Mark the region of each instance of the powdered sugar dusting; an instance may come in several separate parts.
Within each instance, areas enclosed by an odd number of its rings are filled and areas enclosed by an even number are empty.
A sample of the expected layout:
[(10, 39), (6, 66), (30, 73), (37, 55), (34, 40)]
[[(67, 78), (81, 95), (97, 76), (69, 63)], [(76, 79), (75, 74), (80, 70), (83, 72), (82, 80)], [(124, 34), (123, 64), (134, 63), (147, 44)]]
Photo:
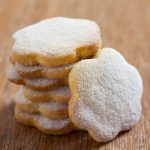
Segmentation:
[(57, 95), (61, 97), (65, 95), (67, 98), (68, 96), (68, 100), (69, 99), (71, 95), (70, 90), (68, 86), (61, 86), (59, 87), (51, 90), (51, 92), (52, 94)]
[(13, 64), (12, 63), (9, 67), (7, 77), (8, 75), (8, 79), (20, 82), (21, 80), (21, 84), (26, 83), (33, 86), (38, 88), (39, 87), (45, 87), (59, 83), (63, 83), (62, 84), (67, 81), (63, 81), (67, 79), (50, 79), (45, 77), (33, 78), (29, 78), (21, 77), (17, 72)]
[(37, 91), (27, 87), (23, 86), (23, 90), (29, 94), (27, 95), (30, 95), (38, 97), (46, 95), (49, 95), (51, 98), (51, 94), (52, 95), (59, 97), (64, 97), (65, 96), (68, 100), (70, 98), (71, 94), (70, 95), (70, 90), (68, 86), (60, 86), (52, 89), (48, 91)]
[(8, 68), (8, 70), (7, 75), (8, 79), (13, 80), (22, 80), (22, 79), (17, 73), (15, 68), (13, 64), (10, 64)]
[(51, 67), (43, 66), (39, 65), (31, 66), (27, 66), (22, 64), (16, 63), (15, 66), (16, 70), (27, 73), (31, 73), (37, 71), (46, 71), (50, 73), (56, 71), (56, 72), (62, 70), (62, 71), (67, 69), (71, 69), (72, 68), (74, 64), (69, 64), (61, 66)]
[(55, 130), (60, 129), (61, 129), (68, 126), (71, 122), (70, 122), (69, 118), (61, 119), (56, 119), (58, 120), (48, 118), (42, 115), (38, 114), (32, 114), (25, 112), (22, 111), (16, 108), (15, 110), (15, 114), (18, 115), (27, 120), (30, 122), (32, 121), (34, 126), (39, 126), (43, 129)]
[(44, 111), (46, 110), (50, 113), (54, 111), (65, 110), (69, 109), (68, 108), (68, 104), (66, 103), (59, 103), (52, 100), (50, 100), (47, 102), (41, 102), (35, 103), (37, 102), (32, 102), (25, 97), (23, 93), (23, 89), (21, 88), (16, 95), (16, 102), (22, 105), (26, 105), (28, 108), (28, 106), (32, 107), (35, 111)]
[(76, 52), (76, 48), (82, 47), (84, 46), (97, 44), (101, 43), (100, 32), (100, 30), (96, 23), (93, 22), (88, 20), (82, 19), (74, 19), (61, 17), (57, 17), (55, 18), (47, 19), (33, 25), (31, 25), (16, 32), (13, 36), (15, 40), (14, 46), (13, 47), (13, 51), (14, 51), (20, 54), (29, 54), (34, 53), (41, 54), (46, 56), (48, 55), (56, 57), (59, 56), (64, 56), (73, 54), (73, 56)]
[(40, 70), (42, 70), (43, 67), (39, 65), (32, 66), (28, 66), (17, 63), (15, 65), (16, 70), (23, 72), (32, 72), (30, 73)]
[(38, 86), (43, 87), (55, 84), (56, 83), (60, 81), (56, 79), (50, 79), (43, 77), (39, 78), (23, 78), (25, 82), (27, 82), (36, 87), (40, 87)]
[(121, 55), (121, 54), (113, 49), (109, 48), (104, 48), (97, 54), (97, 58), (94, 59), (84, 60), (76, 64), (72, 70), (69, 76), (69, 82), (71, 90), (72, 97), (69, 103), (69, 112), (71, 112), (70, 116), (73, 122), (77, 125), (84, 129), (88, 130), (90, 134), (95, 140), (103, 142), (111, 140), (122, 130), (127, 130), (133, 127), (139, 120), (141, 113), (141, 98), (143, 89), (142, 80), (138, 72), (134, 67), (127, 63), (125, 59)]

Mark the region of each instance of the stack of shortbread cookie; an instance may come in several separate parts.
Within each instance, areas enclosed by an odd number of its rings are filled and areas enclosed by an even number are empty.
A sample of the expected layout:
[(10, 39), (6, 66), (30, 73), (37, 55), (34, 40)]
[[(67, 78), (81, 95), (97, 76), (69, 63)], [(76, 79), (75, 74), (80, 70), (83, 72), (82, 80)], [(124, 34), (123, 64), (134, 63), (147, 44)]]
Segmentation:
[(21, 86), (15, 97), (16, 103), (15, 112), (15, 116), (18, 121), (24, 124), (33, 126), (46, 133), (53, 134), (62, 134), (70, 132), (76, 128), (70, 120), (68, 116), (68, 102), (71, 96), (71, 95), (68, 83), (68, 75), (72, 67), (79, 61), (83, 59), (92, 58), (96, 53), (101, 46), (100, 30), (96, 23), (88, 20), (80, 19), (72, 19), (60, 17), (55, 17), (57, 18), (48, 19), (27, 27), (22, 29), (18, 31), (13, 35), (14, 43), (10, 59), (11, 64), (8, 70), (8, 77), (10, 81), (16, 84), (20, 84)]

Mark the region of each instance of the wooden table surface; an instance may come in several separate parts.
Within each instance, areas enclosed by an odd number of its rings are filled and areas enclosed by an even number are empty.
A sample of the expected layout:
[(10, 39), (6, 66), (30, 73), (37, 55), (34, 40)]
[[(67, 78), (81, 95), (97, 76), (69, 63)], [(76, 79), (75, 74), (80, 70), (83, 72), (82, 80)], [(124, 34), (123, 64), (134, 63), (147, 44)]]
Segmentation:
[[(30, 150), (48, 150), (46, 149), (55, 150), (89, 150), (93, 149), (112, 150), (150, 150), (150, 1), (148, 0), (72, 0), (0, 0), (0, 150), (23, 150), (21, 149)], [(18, 87), (9, 83), (6, 76), (7, 67), (9, 63), (8, 58), (12, 44), (12, 33), (18, 29), (38, 21), (45, 18), (53, 17), (54, 16), (62, 16), (84, 18), (90, 19), (95, 21), (100, 25), (102, 33), (103, 45), (107, 47), (112, 47), (118, 49), (130, 63), (136, 66), (139, 70), (143, 78), (144, 84), (144, 92), (142, 101), (143, 111), (141, 119), (137, 126), (133, 129), (131, 131), (120, 134), (117, 138), (110, 142), (105, 144), (99, 143), (95, 141), (85, 132), (73, 132), (70, 134), (62, 136), (50, 136), (42, 133), (33, 128), (23, 126), (16, 122), (14, 118), (14, 95)]]

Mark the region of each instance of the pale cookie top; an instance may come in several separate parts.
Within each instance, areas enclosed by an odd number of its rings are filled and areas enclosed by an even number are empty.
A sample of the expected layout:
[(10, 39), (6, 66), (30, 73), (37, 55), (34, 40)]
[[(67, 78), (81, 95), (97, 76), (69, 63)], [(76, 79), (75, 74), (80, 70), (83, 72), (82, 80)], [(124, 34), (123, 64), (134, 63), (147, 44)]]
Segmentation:
[(15, 40), (14, 46), (13, 47), (13, 51), (23, 55), (28, 54), (35, 53), (47, 56), (57, 57), (61, 56), (65, 56), (76, 53), (76, 49), (80, 47), (92, 45), (99, 44), (101, 43), (100, 32), (100, 30), (98, 26), (95, 22), (83, 19), (74, 19), (61, 17), (57, 17), (55, 18), (47, 19), (19, 30), (15, 33), (14, 33), (13, 37)]
[(120, 53), (113, 49), (109, 48), (104, 48), (97, 53), (97, 58), (93, 59), (82, 60), (73, 67), (69, 76), (69, 82), (71, 90), (72, 96), (69, 103), (69, 113), (70, 117), (75, 124), (80, 127), (84, 129), (88, 130), (89, 134), (96, 140), (102, 142), (108, 141), (113, 139), (120, 131), (127, 130), (133, 127), (139, 120), (141, 113), (141, 99), (143, 88), (142, 80), (139, 73), (136, 68), (129, 64), (127, 62)]

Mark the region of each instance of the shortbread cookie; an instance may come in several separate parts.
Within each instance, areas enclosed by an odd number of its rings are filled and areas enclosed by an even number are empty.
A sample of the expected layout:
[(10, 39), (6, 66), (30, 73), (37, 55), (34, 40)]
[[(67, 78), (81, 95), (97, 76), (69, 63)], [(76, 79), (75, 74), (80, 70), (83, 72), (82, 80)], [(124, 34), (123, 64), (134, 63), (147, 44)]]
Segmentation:
[(70, 71), (74, 64), (70, 64), (62, 66), (52, 67), (48, 67), (39, 65), (33, 66), (28, 66), (17, 63), (15, 63), (15, 67), (19, 75), (23, 77), (33, 77), (31, 78), (35, 77), (33, 78), (40, 77), (56, 78), (64, 78), (68, 77), (68, 75)]
[(49, 99), (53, 99), (54, 101), (64, 103), (64, 102), (68, 102), (71, 96), (70, 90), (68, 86), (61, 86), (51, 89), (48, 91), (39, 91), (33, 90), (30, 88), (24, 86), (22, 87), (23, 89), (24, 94), (30, 101), (37, 102), (49, 101)]
[(14, 61), (22, 64), (29, 65), (36, 65), (38, 64), (46, 66), (58, 66), (73, 63), (84, 58), (88, 58), (93, 56), (97, 51), (101, 44), (100, 30), (98, 26), (95, 22), (83, 19), (75, 19), (60, 17), (48, 19), (35, 24), (31, 25), (16, 32), (13, 36), (14, 40), (14, 44), (12, 50), (12, 57)]
[(48, 90), (52, 88), (58, 87), (58, 86), (67, 84), (68, 83), (67, 79), (50, 79), (43, 77), (44, 78), (40, 77), (42, 78), (29, 78), (21, 77), (17, 72), (14, 66), (14, 65), (11, 64), (8, 70), (8, 79), (12, 82), (16, 84), (26, 85), (27, 86), (35, 90), (43, 91)]
[(141, 99), (143, 88), (142, 80), (138, 71), (131, 65), (126, 61), (120, 53), (113, 49), (109, 48), (103, 48), (97, 55), (95, 59), (89, 59), (81, 61), (74, 66), (69, 75), (69, 82), (72, 96), (69, 102), (69, 115), (74, 124), (84, 129), (88, 130), (89, 134), (96, 140), (101, 142), (105, 142), (111, 140), (116, 137), (119, 132), (130, 129), (136, 125), (140, 118), (141, 114)]
[(76, 130), (76, 128), (70, 120), (69, 118), (61, 119), (51, 119), (39, 114), (32, 114), (22, 111), (17, 108), (15, 108), (15, 117), (17, 121), (25, 125), (32, 126), (47, 134), (58, 135), (62, 134), (66, 134), (72, 131), (72, 130)]
[(32, 102), (29, 100), (24, 96), (22, 88), (17, 92), (15, 99), (17, 108), (18, 108), (23, 111), (31, 113), (41, 113), (41, 114), (51, 118), (54, 119), (59, 119), (68, 117), (68, 103), (59, 103), (52, 100), (50, 100), (47, 102), (41, 102), (35, 103), (37, 102)]

